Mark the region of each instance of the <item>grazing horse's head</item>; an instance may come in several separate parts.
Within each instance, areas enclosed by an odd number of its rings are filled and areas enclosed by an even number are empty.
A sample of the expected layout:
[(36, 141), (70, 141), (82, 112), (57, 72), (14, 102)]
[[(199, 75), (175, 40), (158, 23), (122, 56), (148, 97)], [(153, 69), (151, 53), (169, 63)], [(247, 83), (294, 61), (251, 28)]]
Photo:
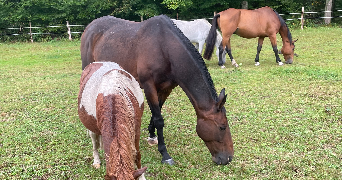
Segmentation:
[(293, 41), (292, 41), (288, 43), (281, 48), (281, 53), (282, 53), (287, 64), (291, 64), (293, 63), (294, 53), (295, 46), (294, 44), (297, 40)]
[(198, 118), (197, 123), (196, 130), (199, 137), (204, 141), (210, 152), (212, 156), (212, 160), (219, 165), (225, 165), (229, 163), (232, 159), (234, 154), (232, 137), (231, 136), (230, 130), (226, 116), (226, 111), (223, 106), (226, 100), (226, 96), (223, 89), (220, 94), (219, 99), (215, 106), (209, 113), (204, 116), (207, 118)]

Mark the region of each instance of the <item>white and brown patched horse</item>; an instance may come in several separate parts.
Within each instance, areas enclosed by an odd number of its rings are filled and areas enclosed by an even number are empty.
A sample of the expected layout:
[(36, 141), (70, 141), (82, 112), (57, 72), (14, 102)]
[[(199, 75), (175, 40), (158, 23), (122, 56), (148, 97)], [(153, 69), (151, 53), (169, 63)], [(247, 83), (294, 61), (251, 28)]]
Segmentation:
[[(93, 147), (94, 167), (100, 168), (100, 158), (98, 150), (101, 145), (103, 145), (106, 163), (106, 174), (105, 179), (144, 179), (144, 173), (147, 167), (141, 168), (141, 155), (139, 151), (139, 146), (141, 119), (143, 112), (143, 107), (144, 97), (141, 89), (138, 83), (133, 76), (124, 70), (117, 64), (113, 62), (106, 62), (96, 63), (89, 64), (83, 71), (80, 82), (80, 89), (78, 97), (78, 112), (80, 120), (89, 131), (92, 141)], [(134, 163), (138, 170), (134, 170)]]

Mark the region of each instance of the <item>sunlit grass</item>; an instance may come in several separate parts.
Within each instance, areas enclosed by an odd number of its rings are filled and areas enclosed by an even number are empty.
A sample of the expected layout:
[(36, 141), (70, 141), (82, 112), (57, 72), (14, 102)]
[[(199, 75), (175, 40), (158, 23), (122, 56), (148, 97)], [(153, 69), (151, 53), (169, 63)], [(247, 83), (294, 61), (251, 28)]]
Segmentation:
[[(310, 28), (303, 30), (292, 30), (293, 39), (298, 39), (295, 50), (298, 55), (292, 65), (277, 66), (274, 54), (268, 38), (266, 38), (260, 56), (260, 67), (253, 66), (256, 52), (257, 39), (243, 39), (233, 35), (231, 44), (234, 57), (240, 66), (238, 69), (233, 68), (227, 59), (226, 69), (222, 69), (218, 66), (216, 57), (206, 63), (218, 92), (224, 87), (228, 95), (226, 106), (228, 119), (234, 142), (235, 154), (233, 161), (228, 166), (216, 166), (211, 160), (210, 153), (195, 131), (196, 121), (195, 111), (185, 94), (179, 87), (175, 88), (166, 102), (162, 112), (165, 119), (165, 138), (168, 150), (177, 164), (171, 167), (160, 163), (161, 157), (156, 146), (150, 147), (145, 140), (148, 135), (147, 127), (151, 114), (146, 102), (143, 118), (141, 142), (142, 164), (148, 166), (147, 179), (332, 179), (339, 179), (342, 175), (342, 88), (342, 56), (341, 28)], [(92, 168), (91, 141), (77, 115), (77, 96), (81, 72), (80, 41), (57, 41), (45, 43), (26, 43), (0, 44), (0, 179), (102, 179), (105, 173), (104, 165), (98, 170)], [(278, 37), (278, 49), (282, 46), (280, 37)]]

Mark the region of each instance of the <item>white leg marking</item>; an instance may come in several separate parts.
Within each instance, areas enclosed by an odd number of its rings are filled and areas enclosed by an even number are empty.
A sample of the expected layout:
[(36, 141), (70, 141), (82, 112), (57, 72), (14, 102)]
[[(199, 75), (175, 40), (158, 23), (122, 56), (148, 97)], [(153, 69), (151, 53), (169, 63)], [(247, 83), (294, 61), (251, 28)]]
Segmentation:
[(259, 66), (260, 64), (261, 63), (257, 62), (256, 61), (255, 66)]
[(144, 172), (141, 176), (140, 175), (138, 179), (141, 180), (146, 180), (144, 174)]
[(240, 67), (239, 66), (233, 58), (232, 60), (232, 65), (236, 67)]
[(219, 67), (221, 67), (221, 69), (227, 68), (223, 65)]
[(100, 164), (101, 164), (100, 160), (100, 156), (98, 150), (99, 148), (101, 143), (100, 142), (101, 140), (100, 135), (98, 135), (89, 130), (88, 129), (89, 133), (89, 134), (92, 140), (93, 148), (93, 154), (94, 160), (93, 165), (96, 169), (100, 168)]
[(147, 139), (148, 143), (150, 146), (157, 145), (158, 143), (157, 137), (152, 138), (148, 137)]
[(278, 62), (281, 67), (283, 64), (282, 62)]

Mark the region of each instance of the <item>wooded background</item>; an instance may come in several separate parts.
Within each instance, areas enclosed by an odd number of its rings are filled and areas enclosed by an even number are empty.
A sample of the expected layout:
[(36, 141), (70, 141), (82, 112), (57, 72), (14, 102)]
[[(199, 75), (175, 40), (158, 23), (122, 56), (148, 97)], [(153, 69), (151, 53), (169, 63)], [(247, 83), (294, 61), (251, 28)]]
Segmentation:
[[(22, 28), (28, 28), (30, 22), (34, 26), (46, 27), (50, 26), (63, 25), (62, 28), (55, 28), (47, 30), (41, 29), (33, 32), (48, 34), (65, 34), (65, 27), (66, 21), (74, 25), (83, 25), (85, 26), (95, 19), (106, 15), (110, 15), (121, 18), (133, 21), (141, 21), (157, 15), (164, 14), (176, 19), (187, 20), (202, 18), (209, 18), (213, 17), (214, 12), (219, 12), (229, 8), (241, 8), (247, 4), (248, 9), (256, 9), (264, 6), (268, 6), (283, 14), (283, 18), (300, 18), (299, 16), (291, 13), (300, 13), (305, 6), (305, 12), (314, 11), (321, 14), (313, 14), (312, 19), (319, 18), (305, 23), (308, 25), (326, 24), (333, 23), (342, 24), (342, 1), (332, 0), (250, 0), (246, 1), (240, 0), (150, 0), (0, 0), (0, 35), (27, 34)], [(340, 17), (338, 18), (329, 18), (323, 19), (318, 17), (328, 17)], [(73, 31), (83, 31), (82, 26), (80, 30), (73, 28)], [(296, 24), (289, 22), (290, 26)], [(3, 40), (4, 35), (0, 39)]]
[[(140, 21), (142, 16), (145, 20), (156, 15), (165, 14), (175, 19), (178, 13), (179, 18), (184, 20), (208, 17), (212, 17), (214, 11), (218, 12), (230, 8), (241, 8), (243, 0), (153, 0), (0, 0), (0, 28), (4, 28), (10, 26), (18, 26), (23, 23), (31, 22), (33, 24), (45, 25), (64, 24), (67, 20), (72, 24), (81, 24), (86, 25), (96, 18), (106, 15), (111, 15), (133, 21)], [(300, 12), (303, 5), (307, 11), (324, 11), (327, 3), (331, 2), (333, 9), (342, 9), (342, 1), (332, 0), (248, 0), (248, 8), (253, 9), (265, 6), (268, 6), (276, 10), (280, 13), (296, 12)]]

